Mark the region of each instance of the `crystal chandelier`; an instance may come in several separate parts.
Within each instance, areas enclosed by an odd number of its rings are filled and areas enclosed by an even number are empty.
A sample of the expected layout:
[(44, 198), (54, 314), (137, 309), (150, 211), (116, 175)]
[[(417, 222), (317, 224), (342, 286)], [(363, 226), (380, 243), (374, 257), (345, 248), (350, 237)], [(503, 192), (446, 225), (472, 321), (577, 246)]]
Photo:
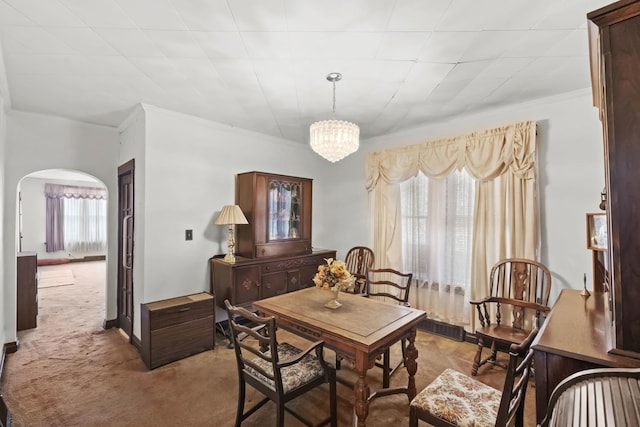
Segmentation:
[[(357, 151), (359, 146), (359, 128), (356, 124), (345, 121), (332, 119), (315, 122), (310, 127), (310, 144), (313, 151), (332, 163), (336, 162)], [(327, 76), (327, 80), (333, 83), (333, 112), (335, 115), (335, 83), (343, 77), (340, 73), (331, 73)]]

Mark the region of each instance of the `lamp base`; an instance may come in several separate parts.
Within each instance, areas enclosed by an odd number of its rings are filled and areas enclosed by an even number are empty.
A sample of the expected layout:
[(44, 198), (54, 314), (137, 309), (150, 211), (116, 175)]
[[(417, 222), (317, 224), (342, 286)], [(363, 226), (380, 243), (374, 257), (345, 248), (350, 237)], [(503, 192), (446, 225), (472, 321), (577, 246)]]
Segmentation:
[(236, 262), (236, 258), (234, 254), (230, 252), (228, 252), (225, 256), (223, 260), (226, 262), (230, 263), (234, 263)]

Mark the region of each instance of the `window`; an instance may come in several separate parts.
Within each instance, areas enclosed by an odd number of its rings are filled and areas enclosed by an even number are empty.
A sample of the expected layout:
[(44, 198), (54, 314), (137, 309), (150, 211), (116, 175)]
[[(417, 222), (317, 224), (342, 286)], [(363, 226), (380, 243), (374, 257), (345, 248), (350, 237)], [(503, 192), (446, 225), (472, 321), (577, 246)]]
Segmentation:
[(431, 317), (454, 324), (463, 324), (468, 322), (468, 303), (471, 273), (471, 256), (475, 195), (475, 182), (465, 170), (452, 172), (443, 180), (430, 179), (420, 172), (416, 177), (400, 183), (401, 205), (402, 249), (403, 271), (412, 271), (417, 282), (416, 290), (412, 296), (412, 305), (427, 311)]
[(106, 233), (107, 201), (103, 199), (73, 198), (64, 198), (64, 234), (65, 250), (75, 252), (94, 252), (106, 250)]

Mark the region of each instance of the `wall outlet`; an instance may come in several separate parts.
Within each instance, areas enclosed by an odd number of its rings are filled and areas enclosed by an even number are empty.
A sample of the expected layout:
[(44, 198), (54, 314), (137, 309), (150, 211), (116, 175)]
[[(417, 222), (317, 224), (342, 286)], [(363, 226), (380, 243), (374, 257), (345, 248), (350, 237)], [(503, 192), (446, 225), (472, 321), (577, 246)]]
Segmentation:
[(185, 230), (185, 241), (186, 239), (188, 241), (193, 240), (193, 230), (189, 229)]

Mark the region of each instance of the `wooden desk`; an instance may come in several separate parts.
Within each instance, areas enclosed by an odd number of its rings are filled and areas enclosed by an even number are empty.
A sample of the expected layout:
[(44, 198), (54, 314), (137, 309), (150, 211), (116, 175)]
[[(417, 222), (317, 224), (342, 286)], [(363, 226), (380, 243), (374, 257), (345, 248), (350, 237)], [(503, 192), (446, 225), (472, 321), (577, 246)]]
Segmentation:
[[(360, 296), (344, 293), (339, 294), (342, 307), (334, 310), (323, 307), (331, 296), (330, 292), (313, 287), (257, 301), (252, 304), (263, 315), (274, 316), (279, 326), (313, 341), (323, 340), (326, 346), (354, 364), (358, 379), (354, 387), (354, 409), (355, 415), (354, 424), (365, 427), (369, 403), (374, 397), (401, 392), (406, 393), (410, 401), (416, 394), (415, 377), (418, 353), (415, 345), (416, 325), (427, 316), (424, 311), (396, 305), (391, 305)], [(389, 347), (403, 338), (407, 339), (406, 360), (405, 364), (409, 375), (407, 387), (379, 390), (372, 394), (366, 379), (366, 371), (373, 367), (377, 356), (383, 353)]]
[(532, 346), (534, 351), (536, 398), (536, 419), (539, 424), (546, 414), (549, 399), (554, 389), (563, 379), (576, 372), (587, 369), (607, 367), (640, 367), (640, 360), (621, 356), (609, 353), (610, 347), (607, 335), (611, 329), (610, 319), (606, 316), (607, 304), (607, 294), (593, 292), (589, 298), (582, 297), (579, 290), (565, 289), (561, 293)]

